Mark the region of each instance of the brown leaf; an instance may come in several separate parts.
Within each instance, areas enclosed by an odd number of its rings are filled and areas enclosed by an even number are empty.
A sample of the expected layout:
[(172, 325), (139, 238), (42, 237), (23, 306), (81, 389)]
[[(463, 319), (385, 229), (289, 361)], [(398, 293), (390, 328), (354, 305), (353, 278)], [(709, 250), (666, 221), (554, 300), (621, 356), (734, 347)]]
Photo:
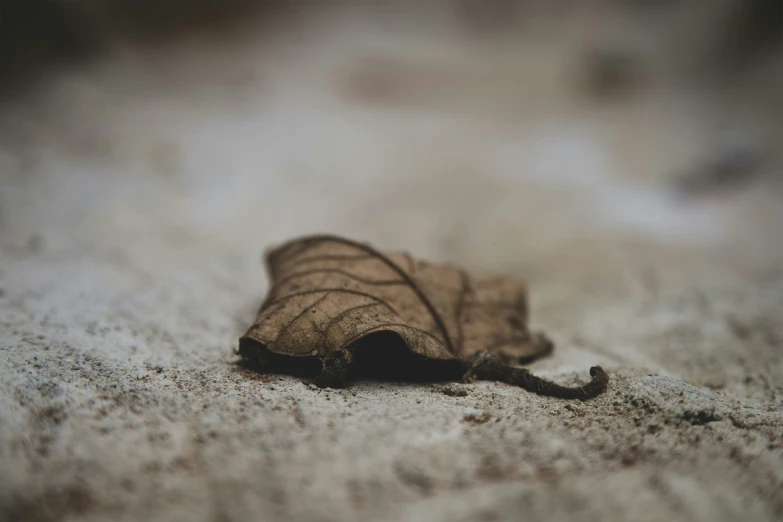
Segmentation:
[(333, 236), (312, 236), (288, 242), (270, 251), (266, 259), (272, 286), (252, 326), (240, 340), (239, 353), (246, 362), (255, 366), (282, 367), (289, 370), (320, 371), (316, 384), (332, 386), (342, 385), (352, 367), (373, 367), (382, 373), (399, 373), (426, 379), (485, 378), (513, 383), (542, 394), (583, 398), (596, 395), (605, 389), (605, 375), (600, 368), (590, 369), (596, 379), (584, 388), (563, 388), (535, 377), (525, 370), (511, 367), (507, 363), (524, 363), (552, 352), (552, 343), (542, 335), (528, 332), (526, 290), (521, 284), (502, 278), (470, 275), (455, 266), (434, 264), (412, 259), (407, 253), (382, 253), (365, 244)]

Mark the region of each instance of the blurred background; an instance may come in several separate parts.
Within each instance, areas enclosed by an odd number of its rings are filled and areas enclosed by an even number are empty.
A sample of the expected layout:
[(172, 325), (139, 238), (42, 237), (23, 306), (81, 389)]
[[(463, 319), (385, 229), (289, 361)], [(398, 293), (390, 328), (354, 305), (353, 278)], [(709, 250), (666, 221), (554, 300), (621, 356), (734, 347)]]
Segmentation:
[(244, 0), (150, 1), (101, 0), (2, 0), (0, 7), (0, 169), (3, 185), (0, 223), (6, 243), (45, 235), (50, 248), (79, 240), (131, 258), (143, 271), (148, 249), (162, 262), (169, 251), (252, 251), (295, 234), (326, 230), (490, 269), (517, 269), (531, 277), (565, 262), (581, 273), (622, 241), (696, 245), (769, 254), (769, 234), (777, 234), (783, 66), (783, 8), (778, 0), (599, 0), (595, 1), (455, 0), (377, 2)]

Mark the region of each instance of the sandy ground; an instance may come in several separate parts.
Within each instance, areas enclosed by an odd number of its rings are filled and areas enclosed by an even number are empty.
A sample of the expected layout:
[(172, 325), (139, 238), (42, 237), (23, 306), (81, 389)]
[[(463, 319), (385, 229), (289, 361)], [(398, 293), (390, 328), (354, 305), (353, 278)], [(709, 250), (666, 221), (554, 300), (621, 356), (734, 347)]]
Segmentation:
[[(681, 197), (671, 180), (714, 156), (727, 126), (762, 144), (770, 132), (763, 106), (728, 103), (721, 93), (695, 92), (660, 80), (625, 102), (595, 105), (573, 92), (568, 44), (469, 41), (445, 31), (406, 31), (355, 19), (324, 19), (294, 39), (278, 33), (207, 45), (178, 45), (163, 53), (131, 48), (67, 73), (4, 110), (0, 127), (0, 519), (12, 521), (86, 520), (581, 520), (780, 520), (783, 515), (783, 196), (773, 160), (751, 184), (703, 197)], [(611, 374), (609, 391), (592, 402), (569, 402), (535, 396), (499, 383), (421, 384), (361, 382), (345, 390), (321, 390), (292, 377), (254, 375), (238, 367), (232, 351), (267, 288), (259, 258), (264, 247), (291, 236), (320, 231), (338, 233), (431, 258), (525, 279), (531, 287), (532, 323), (558, 343), (554, 355), (531, 366), (535, 372), (563, 383), (584, 382), (589, 365), (600, 364)]]

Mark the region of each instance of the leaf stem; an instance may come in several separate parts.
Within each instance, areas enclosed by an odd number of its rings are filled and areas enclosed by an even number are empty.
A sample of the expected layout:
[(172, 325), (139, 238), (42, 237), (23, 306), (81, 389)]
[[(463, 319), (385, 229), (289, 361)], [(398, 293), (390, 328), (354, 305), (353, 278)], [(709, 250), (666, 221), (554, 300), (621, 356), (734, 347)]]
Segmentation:
[(483, 352), (477, 358), (464, 375), (462, 380), (471, 381), (475, 379), (496, 381), (518, 386), (526, 390), (540, 395), (566, 399), (578, 399), (585, 400), (593, 398), (603, 393), (606, 389), (608, 382), (608, 374), (598, 365), (589, 369), (592, 379), (588, 384), (580, 387), (568, 387), (562, 386), (534, 375), (526, 369), (511, 366), (504, 363), (496, 356)]

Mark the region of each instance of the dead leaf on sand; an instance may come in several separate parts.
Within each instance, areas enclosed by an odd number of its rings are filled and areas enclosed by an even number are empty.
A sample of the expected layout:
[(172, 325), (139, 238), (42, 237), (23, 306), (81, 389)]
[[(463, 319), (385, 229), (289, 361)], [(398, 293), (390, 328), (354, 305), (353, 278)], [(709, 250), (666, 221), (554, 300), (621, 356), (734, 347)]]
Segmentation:
[(583, 399), (594, 397), (605, 390), (609, 378), (599, 366), (591, 368), (592, 381), (585, 386), (569, 388), (536, 377), (526, 370), (512, 365), (523, 364), (550, 353), (554, 346), (544, 335), (531, 333), (527, 327), (527, 298), (524, 286), (506, 278), (472, 275), (457, 267), (415, 260), (406, 253), (383, 253), (366, 244), (334, 236), (320, 235), (292, 240), (268, 252), (266, 261), (272, 285), (253, 325), (239, 340), (239, 353), (246, 364), (260, 371), (280, 371), (303, 375), (317, 375), (315, 383), (321, 386), (337, 387), (345, 385), (351, 377), (363, 376), (415, 380), (494, 380), (512, 384), (542, 395)]

